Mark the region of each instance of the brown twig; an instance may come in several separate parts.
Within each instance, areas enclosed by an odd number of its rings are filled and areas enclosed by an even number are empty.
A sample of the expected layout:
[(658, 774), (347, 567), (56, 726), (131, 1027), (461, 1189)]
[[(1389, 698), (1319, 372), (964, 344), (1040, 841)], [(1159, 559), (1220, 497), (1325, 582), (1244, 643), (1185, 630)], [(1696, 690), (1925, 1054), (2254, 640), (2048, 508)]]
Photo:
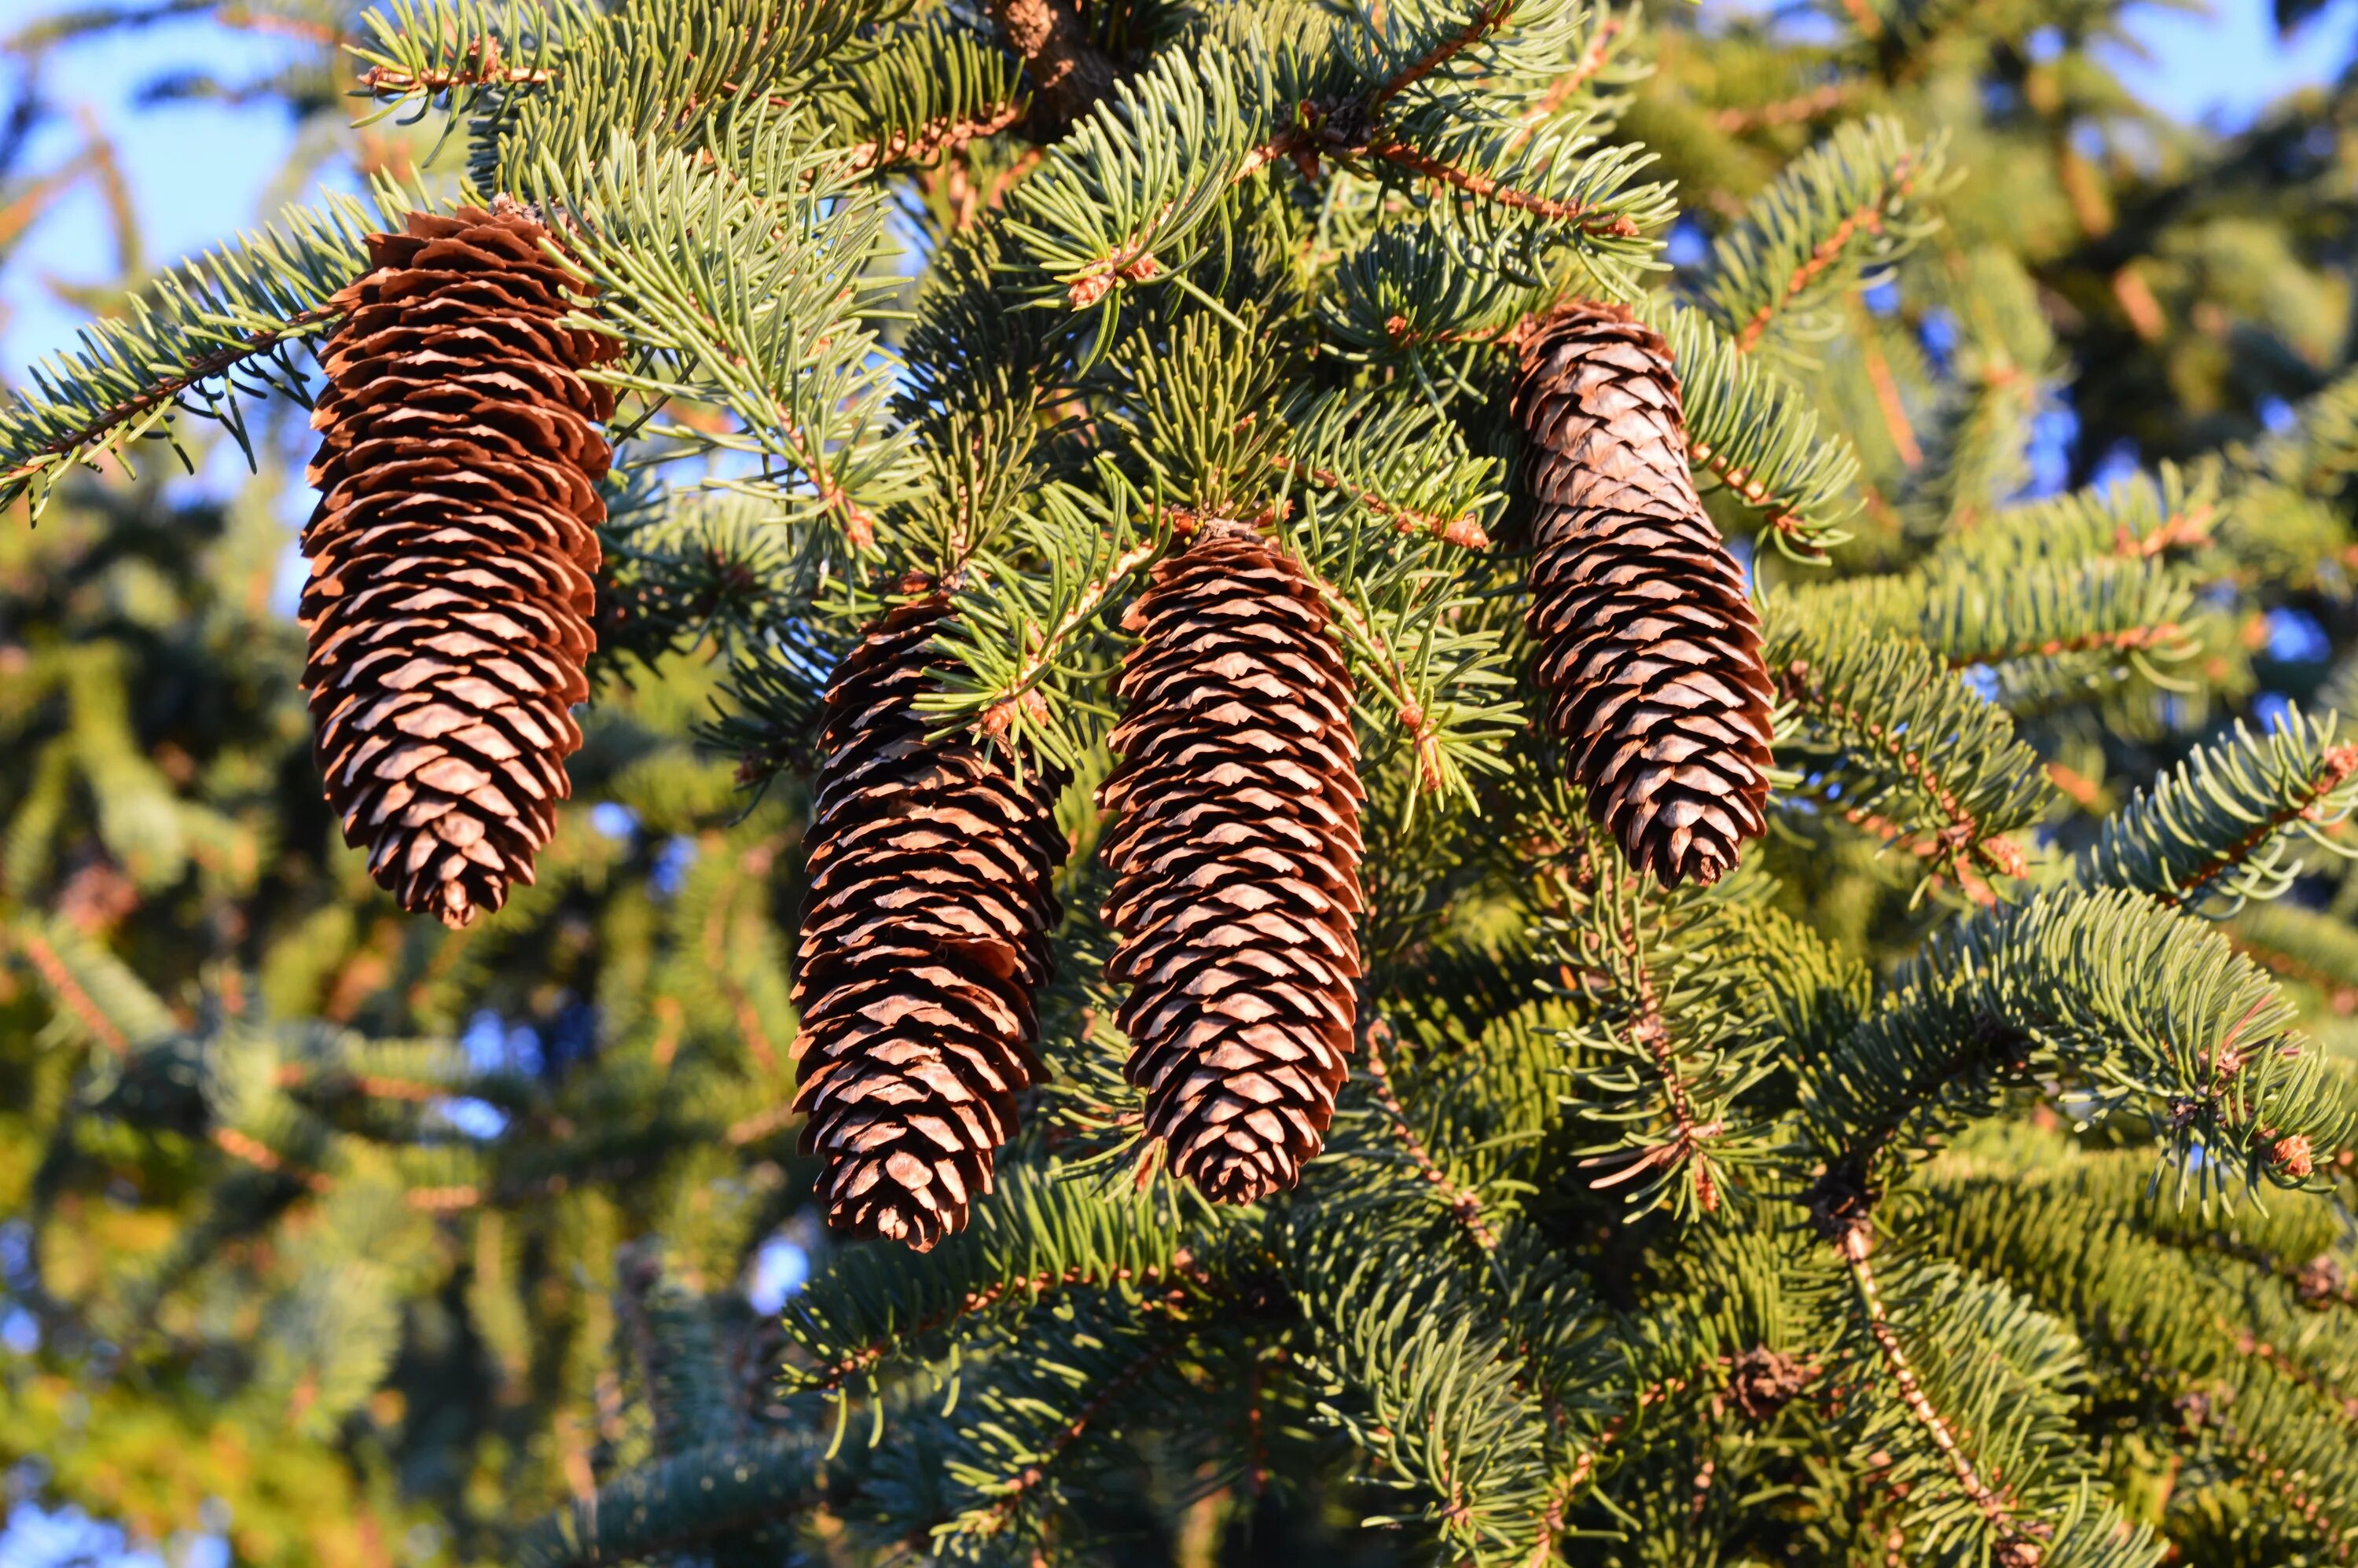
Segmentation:
[(2301, 798), (2270, 814), (2182, 886), (2171, 892), (2156, 895), (2157, 901), (2167, 907), (2181, 907), (2191, 902), (2222, 875), (2236, 867), (2275, 834), (2299, 820), (2314, 820), (2320, 815), (2323, 799), (2358, 773), (2358, 744), (2329, 747)]
[(1614, 44), (1625, 27), (1622, 17), (1617, 16), (1605, 18), (1583, 56), (1552, 82), (1531, 113), (1525, 116), (1525, 132), (1516, 139), (1515, 146), (1527, 139), (1530, 132), (1559, 111), (1574, 95), (1585, 89), (1611, 58)]
[(1880, 234), (1887, 206), (1912, 191), (1916, 168), (1915, 159), (1905, 155), (1898, 160), (1887, 183), (1867, 201), (1847, 213), (1788, 277), (1779, 295), (1760, 306), (1734, 337), (1737, 351), (1749, 352), (1757, 346), (1779, 309), (1809, 287), (1839, 259), (1853, 237), (1861, 230)]
[(1449, 518), (1392, 503), (1375, 492), (1362, 489), (1332, 471), (1298, 463), (1280, 454), (1271, 460), (1281, 471), (1304, 479), (1325, 489), (1340, 492), (1388, 521), (1398, 534), (1412, 536), (1422, 534), (1464, 548), (1480, 550), (1487, 548), (1490, 542), (1473, 514)]
[(845, 178), (858, 178), (883, 168), (897, 168), (929, 163), (946, 154), (960, 150), (972, 141), (991, 135), (1020, 122), (1026, 109), (1020, 102), (997, 104), (981, 115), (966, 119), (938, 118), (913, 131), (898, 131), (879, 141), (858, 144), (845, 151), (836, 171)]
[(1483, 1251), (1496, 1251), (1500, 1239), (1486, 1216), (1478, 1194), (1454, 1182), (1433, 1160), (1412, 1125), (1393, 1088), (1382, 1048), (1395, 1039), (1388, 1022), (1371, 1009), (1365, 1008), (1361, 1033), (1363, 1058), (1379, 1104), (1382, 1107), (1395, 1134), (1426, 1182), (1431, 1184), (1451, 1214)]
[(1615, 978), (1635, 1008), (1636, 1016), (1628, 1026), (1629, 1036), (1648, 1053), (1663, 1085), (1673, 1127), (1671, 1141), (1651, 1147), (1588, 1157), (1578, 1162), (1584, 1169), (1618, 1162), (1624, 1168), (1591, 1180), (1591, 1188), (1606, 1189), (1632, 1181), (1650, 1170), (1666, 1166), (1692, 1166), (1698, 1203), (1705, 1213), (1714, 1212), (1720, 1198), (1704, 1148), (1725, 1130), (1720, 1120), (1702, 1121), (1697, 1118), (1646, 958), (1635, 919), (1626, 914), (1614, 923), (1613, 933), (1622, 972)]
[(503, 60), (499, 38), (489, 35), (470, 41), (460, 51), (460, 64), (442, 70), (414, 71), (382, 65), (373, 66), (359, 75), (359, 86), (373, 95), (400, 97), (421, 92), (431, 95), (467, 87), (538, 85), (554, 80), (557, 72), (547, 68), (511, 68)]
[(1909, 1415), (1920, 1426), (1948, 1465), (1961, 1490), (1991, 1526), (2002, 1551), (2034, 1546), (2036, 1529), (2017, 1520), (2011, 1498), (1984, 1478), (1945, 1417), (1924, 1390), (1890, 1322), (1868, 1260), (1868, 1228), (1862, 1224), (1844, 1230), (1835, 1239), (1836, 1249), (1848, 1267), (1867, 1331)]
[(1330, 610), (1343, 622), (1375, 665), (1379, 685), (1409, 736), (1417, 762), (1421, 792), (1436, 794), (1445, 783), (1441, 738), (1437, 725), (1415, 695), (1411, 676), (1388, 642), (1379, 637), (1366, 615), (1347, 595), (1303, 562), (1299, 564)]
[(1832, 81), (1793, 97), (1752, 105), (1725, 107), (1710, 114), (1706, 122), (1712, 128), (1725, 134), (1738, 135), (1749, 130), (1802, 124), (1823, 117), (1843, 107), (1857, 88), (1855, 82)]
[(76, 429), (39, 443), (25, 460), (0, 470), (0, 491), (5, 491), (50, 466), (48, 460), (76, 450), (120, 425), (175, 399), (204, 381), (225, 373), (244, 361), (341, 317), (341, 307), (331, 303), (301, 311), (276, 325), (251, 334), (235, 343), (197, 357), (182, 368), (158, 379), (139, 393), (108, 406)]
[(1844, 820), (1924, 860), (1945, 862), (1940, 871), (1929, 873), (1936, 882), (1952, 877), (1968, 900), (1979, 907), (1992, 907), (1998, 900), (1995, 891), (1968, 867), (1953, 863), (1952, 846), (1937, 836), (1916, 835), (1904, 827), (1858, 807), (1852, 807), (1842, 813)]
[(1480, 199), (1554, 222), (1571, 224), (1588, 233), (1633, 238), (1641, 232), (1634, 221), (1625, 214), (1603, 214), (1583, 203), (1546, 198), (1509, 186), (1487, 176), (1460, 168), (1389, 136), (1377, 136), (1368, 142), (1366, 152)]
[(1022, 660), (1010, 685), (1010, 694), (987, 708), (977, 721), (986, 735), (1006, 734), (1019, 714), (1037, 718), (1043, 706), (1032, 686), (1050, 666), (1058, 649), (1098, 610), (1123, 580), (1154, 555), (1156, 545), (1147, 540), (1116, 554), (1099, 577), (1084, 585), (1073, 601)]
[(1986, 871), (2011, 877), (2022, 876), (2027, 869), (2020, 850), (2002, 838), (1985, 838), (1977, 820), (1932, 769), (1929, 762), (1903, 737), (1897, 737), (1809, 681), (1805, 667), (1795, 665), (1778, 674), (1777, 682), (1781, 693), (1796, 705), (1814, 708), (1858, 732), (1899, 765), (1945, 816), (1949, 825), (1936, 836), (1953, 852), (1969, 852)]
[(2114, 555), (2127, 558), (2148, 558), (2172, 548), (2209, 544), (2216, 516), (2215, 508), (2207, 503), (2198, 503), (2182, 512), (2170, 514), (2154, 532), (2138, 537), (2124, 525), (2115, 532)]
[(119, 1057), (126, 1054), (130, 1043), (76, 979), (48, 939), (32, 931), (19, 929), (12, 938), (44, 981), (103, 1048)]
[(1514, 8), (1516, 0), (1487, 0), (1456, 32), (1434, 46), (1406, 69), (1379, 86), (1367, 100), (1368, 111), (1379, 111), (1394, 97), (1439, 69), (1504, 24)]
[(1865, 365), (1887, 436), (1904, 466), (1911, 470), (1920, 468), (1925, 459), (1887, 360), (1871, 330), (1858, 333)]
[(1977, 665), (1996, 664), (2034, 656), (2052, 657), (2072, 653), (2093, 652), (2136, 652), (2156, 648), (2183, 636), (2184, 628), (2173, 621), (2148, 626), (2136, 626), (2109, 631), (2091, 632), (2072, 638), (2051, 638), (2043, 642), (1950, 655), (1943, 661), (1952, 669), (1964, 669)]

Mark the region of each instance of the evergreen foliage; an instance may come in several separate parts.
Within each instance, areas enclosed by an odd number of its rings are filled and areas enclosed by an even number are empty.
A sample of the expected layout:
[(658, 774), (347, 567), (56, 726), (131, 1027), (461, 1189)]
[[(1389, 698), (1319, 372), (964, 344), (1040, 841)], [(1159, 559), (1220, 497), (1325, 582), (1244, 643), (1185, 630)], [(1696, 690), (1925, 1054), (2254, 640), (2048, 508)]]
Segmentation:
[[(261, 0), (168, 6), (308, 40), (251, 94), (287, 104), (372, 196), (322, 198), (193, 262), (149, 269), (132, 241), (96, 324), (0, 404), (0, 1445), (28, 1489), (164, 1537), (223, 1509), (235, 1561), (260, 1565), (951, 1563), (2281, 1565), (2358, 1552), (2358, 495), (2347, 84), (2221, 136), (2166, 121), (2109, 71), (2122, 6), (1845, 2), (1806, 28), (1608, 0)], [(588, 373), (617, 396), (585, 737), (535, 883), (464, 931), (405, 918), (340, 839), (308, 759), (301, 635), (276, 589), (313, 362), (374, 231), (503, 195), (534, 208), (622, 357)], [(1282, 553), (1348, 668), (1365, 848), (1349, 1071), (1297, 1186), (1217, 1205), (1149, 1155), (1147, 1088), (1127, 1078), (1099, 790), (1154, 568), (1242, 524)], [(1055, 976), (1037, 991), (1040, 1062), (987, 1195), (926, 1253), (831, 1237), (796, 1098), (796, 950), (829, 676), (884, 615), (941, 596), (918, 714), (933, 741), (1006, 758), (1055, 809)], [(1712, 886), (1663, 887), (1593, 821), (1544, 715), (1524, 612), (1531, 465), (1508, 406), (1529, 324), (1572, 298), (1626, 307), (1671, 351), (1701, 502), (1746, 568), (1776, 700), (1767, 834)], [(106, 166), (101, 144), (45, 169), (0, 130), (4, 211), (37, 215)], [(92, 8), (9, 39), (37, 119), (44, 57), (151, 12)], [(141, 439), (254, 462), (227, 500), (142, 460)]]

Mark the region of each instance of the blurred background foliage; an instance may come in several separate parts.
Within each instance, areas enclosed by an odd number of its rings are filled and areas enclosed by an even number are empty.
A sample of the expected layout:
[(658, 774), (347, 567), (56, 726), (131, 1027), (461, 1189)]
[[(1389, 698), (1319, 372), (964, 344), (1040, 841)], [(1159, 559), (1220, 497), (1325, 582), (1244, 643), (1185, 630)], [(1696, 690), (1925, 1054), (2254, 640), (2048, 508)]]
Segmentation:
[[(252, 475), (230, 441), (77, 481), (37, 531), (0, 519), (0, 1454), (20, 1510), (0, 1554), (12, 1567), (145, 1542), (185, 1561), (350, 1568), (501, 1560), (511, 1527), (652, 1452), (644, 1382), (663, 1372), (651, 1322), (687, 1311), (707, 1334), (730, 1420), (757, 1418), (777, 1356), (776, 1304), (825, 1254), (791, 1143), (786, 981), (800, 814), (791, 779), (748, 805), (733, 758), (698, 742), (715, 716), (723, 642), (702, 630), (712, 603), (656, 606), (634, 647), (606, 658), (566, 822), (533, 890), (468, 933), (401, 918), (337, 840), (309, 763), (289, 549), (308, 434), (283, 406), (254, 421)], [(1883, 106), (1945, 136), (1947, 225), (1907, 263), (1931, 281), (1830, 301), (1848, 329), (1822, 361), (1806, 337), (1778, 346), (1859, 447), (1866, 472), (1855, 561), (1903, 556), (1959, 513), (2181, 461), (2169, 513), (2207, 547), (2204, 452), (2266, 438), (2352, 359), (2358, 79), (2341, 73), (2353, 8), (2285, 0), (2209, 30), (2114, 1), (1908, 0), (1844, 18), (1651, 3), (1638, 12), (1655, 62), (1618, 134), (1655, 148), (1690, 210), (1671, 250), (1693, 255), (1833, 118)], [(425, 128), (351, 124), (354, 9), (329, 0), (164, 0), (16, 15), (7, 25), (0, 123), (0, 287), (10, 371), (73, 314), (109, 312), (177, 249), (249, 217), (223, 189), (247, 170), (264, 212), (317, 183), (454, 172)], [(2239, 568), (2292, 584), (2262, 611), (2224, 591), (2177, 606), (2168, 654), (2110, 698), (2101, 725), (2066, 705), (2032, 729), (2050, 775), (2092, 813), (2230, 718), (2358, 700), (2347, 523), (2320, 512), (2252, 530)], [(2241, 917), (2238, 937), (2295, 987), (2318, 1032), (2347, 1052), (2358, 1040), (2358, 878)], [(1822, 931), (1882, 966), (1911, 937), (1911, 878), (1856, 834), (1790, 849)], [(2305, 28), (2263, 66), (2316, 79), (2284, 96), (2246, 70), (2240, 115), (2196, 119), (2236, 70), (2199, 40), (2260, 37)], [(1381, 1537), (1334, 1536), (1315, 1498), (1256, 1539), (1267, 1562), (1308, 1549), (1388, 1561)], [(167, 133), (167, 173), (135, 178), (121, 148), (205, 105), (204, 135)], [(2155, 35), (2196, 38), (2165, 71), (2133, 57)], [(1174, 1562), (1209, 1563), (1209, 1523), (1163, 1543)], [(744, 562), (711, 561), (712, 600), (746, 584)], [(92, 75), (113, 92), (103, 113), (61, 84)], [(1976, 319), (1910, 302), (1973, 298)], [(160, 243), (151, 208), (189, 232)]]

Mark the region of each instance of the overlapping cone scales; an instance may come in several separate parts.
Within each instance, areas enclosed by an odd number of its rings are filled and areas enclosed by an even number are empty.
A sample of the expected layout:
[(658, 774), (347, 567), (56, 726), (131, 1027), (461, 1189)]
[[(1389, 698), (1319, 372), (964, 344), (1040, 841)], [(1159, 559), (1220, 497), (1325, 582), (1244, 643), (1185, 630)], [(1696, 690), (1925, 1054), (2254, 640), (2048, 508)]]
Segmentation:
[(1037, 992), (1050, 972), (1050, 932), (1057, 913), (1051, 880), (1067, 848), (1052, 817), (1062, 780), (1015, 762), (1004, 750), (957, 740), (930, 742), (914, 703), (938, 660), (927, 648), (947, 611), (937, 599), (892, 611), (844, 660), (828, 688), (808, 855), (810, 884), (802, 919), (795, 1000), (800, 1010), (798, 1109), (808, 1115), (802, 1147), (826, 1158), (820, 1187), (832, 1226), (855, 1235), (892, 1237), (923, 1251), (965, 1225), (971, 1202), (991, 1189), (993, 1152), (1015, 1130), (1014, 1095), (1045, 1076), (1035, 1054)]
[(373, 269), (338, 297), (347, 314), (322, 355), (329, 383), (311, 420), (322, 438), (308, 477), (323, 494), (301, 537), (312, 571), (302, 600), (316, 758), (349, 843), (368, 848), (371, 872), (412, 912), (431, 912), (454, 927), (503, 904), (513, 881), (528, 882), (568, 785), (563, 760), (581, 743), (569, 707), (585, 698), (592, 589), (609, 449), (598, 427), (613, 404), (579, 373), (619, 351), (610, 340), (557, 324), (579, 302), (565, 272), (542, 251), (543, 227), (503, 203), (501, 211), (408, 215), (406, 233), (372, 236)]
[(1123, 760), (1099, 797), (1120, 813), (1102, 849), (1116, 882), (1105, 915), (1120, 938), (1108, 975), (1130, 989), (1118, 1018), (1132, 1044), (1128, 1076), (1148, 1091), (1146, 1131), (1166, 1143), (1171, 1165), (1216, 1201), (1249, 1202), (1291, 1184), (1320, 1148), (1345, 1072), (1355, 1024), (1362, 788), (1350, 719), (1351, 682), (1313, 587), (1266, 543), (1237, 524), (1208, 524), (1184, 554), (1163, 563), (1132, 615), (1143, 639), (1130, 655), (1118, 688), (1129, 708), (1110, 743)]
[(1632, 860), (1668, 882), (1712, 882), (1736, 862), (1742, 842), (1764, 832), (1772, 691), (1763, 663), (1759, 629), (1739, 570), (1701, 506), (1689, 472), (1678, 385), (1664, 341), (1618, 307), (1582, 303), (1563, 308), (1525, 339), (1513, 410), (1526, 438), (1525, 478), (1536, 504), (1528, 622), (1554, 730), (1570, 744), (1574, 773), (1596, 815)]

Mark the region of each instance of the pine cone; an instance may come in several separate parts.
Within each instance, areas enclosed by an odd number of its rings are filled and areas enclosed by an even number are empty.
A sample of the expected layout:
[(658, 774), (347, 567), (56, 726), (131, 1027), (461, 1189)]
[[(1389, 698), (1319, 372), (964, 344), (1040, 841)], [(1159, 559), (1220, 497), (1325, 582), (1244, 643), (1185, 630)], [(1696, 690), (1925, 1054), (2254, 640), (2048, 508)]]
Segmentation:
[(1541, 322), (1525, 338), (1512, 408), (1527, 441), (1526, 473), (1536, 508), (1528, 622), (1555, 731), (1573, 746), (1573, 767), (1595, 816), (1619, 841), (1629, 859), (1671, 886), (1688, 878), (1708, 885), (1736, 864), (1742, 841), (1763, 834), (1772, 692), (1743, 577), (1700, 504), (1688, 470), (1679, 386), (1663, 340), (1620, 307), (1574, 301)]
[(1243, 1203), (1291, 1185), (1321, 1148), (1353, 1038), (1359, 958), (1353, 921), (1361, 909), (1358, 756), (1350, 719), (1351, 682), (1314, 590), (1295, 567), (1242, 524), (1207, 522), (1185, 552), (1163, 563), (1131, 615), (1143, 638), (1130, 655), (1117, 688), (1130, 707), (1111, 742), (1125, 760), (1100, 792), (1101, 804), (1122, 814), (1104, 842), (1104, 861), (1117, 879), (1105, 915), (1121, 939), (1107, 974), (1131, 988), (1118, 1018), (1133, 1045), (1127, 1076), (1148, 1090), (1146, 1131), (1166, 1143), (1173, 1166), (1215, 1200)]
[(913, 706), (941, 658), (928, 648), (949, 610), (939, 597), (892, 611), (840, 664), (827, 692), (808, 853), (810, 885), (803, 914), (795, 1000), (803, 1016), (795, 1051), (803, 1071), (795, 1108), (808, 1114), (802, 1151), (823, 1153), (829, 1224), (853, 1235), (891, 1237), (924, 1252), (965, 1225), (971, 1201), (991, 1189), (993, 1152), (1015, 1130), (1014, 1095), (1047, 1076), (1034, 1053), (1037, 992), (1050, 972), (1050, 931), (1058, 913), (1051, 881), (1067, 849), (1052, 818), (1063, 779), (1027, 765), (1020, 783), (1006, 752), (962, 740), (928, 742), (925, 719)]
[(562, 763), (582, 739), (568, 708), (589, 696), (583, 673), (603, 503), (596, 490), (611, 454), (596, 426), (611, 415), (612, 398), (579, 373), (620, 351), (611, 340), (557, 324), (579, 303), (574, 284), (540, 248), (547, 231), (504, 200), (493, 210), (409, 214), (406, 233), (371, 236), (372, 270), (336, 297), (346, 315), (322, 354), (329, 384), (311, 418), (322, 439), (308, 476), (322, 495), (301, 537), (313, 568), (300, 605), (310, 643), (306, 671), (319, 770), (348, 843), (369, 847), (371, 873), (411, 912), (432, 912), (454, 928), (503, 904), (512, 881), (528, 882), (569, 784)]

